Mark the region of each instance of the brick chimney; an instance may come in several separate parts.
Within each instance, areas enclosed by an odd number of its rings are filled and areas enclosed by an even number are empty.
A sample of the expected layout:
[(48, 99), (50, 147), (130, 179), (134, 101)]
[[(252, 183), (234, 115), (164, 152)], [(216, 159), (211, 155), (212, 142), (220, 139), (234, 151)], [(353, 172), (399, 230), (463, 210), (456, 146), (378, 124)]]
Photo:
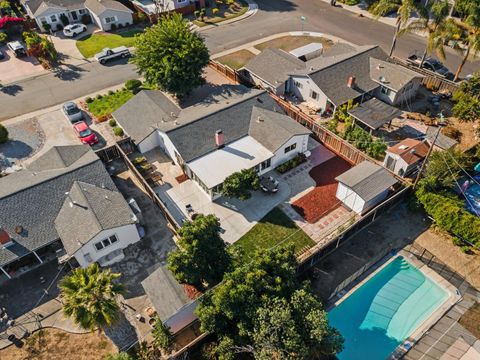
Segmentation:
[(225, 141), (223, 131), (220, 129), (215, 132), (215, 141), (217, 148), (221, 148), (224, 147)]
[(7, 231), (0, 227), (0, 246), (3, 246), (8, 244), (9, 242), (10, 244), (11, 239)]
[(350, 88), (354, 88), (355, 86), (355, 80), (356, 80), (355, 76), (351, 76), (348, 78), (347, 85)]

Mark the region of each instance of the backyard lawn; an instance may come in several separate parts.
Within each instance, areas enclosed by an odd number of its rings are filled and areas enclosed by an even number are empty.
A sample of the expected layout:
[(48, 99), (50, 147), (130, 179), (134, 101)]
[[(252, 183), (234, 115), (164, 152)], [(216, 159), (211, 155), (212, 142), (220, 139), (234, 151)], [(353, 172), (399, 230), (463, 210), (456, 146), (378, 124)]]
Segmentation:
[(306, 247), (310, 248), (316, 243), (302, 230), (284, 213), (278, 208), (274, 208), (249, 231), (236, 242), (233, 246), (242, 248), (243, 256), (245, 262), (249, 260), (256, 249), (268, 249), (278, 244), (283, 240), (288, 239), (282, 244), (294, 244), (296, 252)]
[(232, 68), (237, 70), (244, 66), (248, 61), (255, 57), (255, 55), (251, 52), (247, 50), (243, 49), (227, 55), (225, 55), (216, 59), (219, 62)]
[(25, 342), (22, 348), (11, 346), (0, 351), (0, 359), (5, 360), (22, 360), (26, 359), (45, 360), (103, 360), (107, 354), (118, 352), (116, 348), (110, 340), (102, 334), (96, 332), (84, 334), (73, 334), (52, 328), (48, 328), (33, 333)]
[(134, 95), (132, 91), (125, 89), (124, 90), (120, 90), (111, 94), (105, 95), (100, 98), (96, 98), (91, 102), (87, 104), (88, 108), (91, 113), (97, 117), (109, 115), (129, 100)]
[(325, 49), (329, 47), (334, 43), (330, 40), (325, 38), (320, 37), (306, 36), (286, 36), (274, 39), (255, 45), (255, 48), (261, 51), (267, 48), (278, 48), (288, 52), (292, 50), (311, 43), (322, 43)]
[(98, 33), (92, 34), (84, 38), (77, 40), (76, 45), (80, 52), (85, 58), (89, 58), (93, 56), (104, 48), (113, 48), (121, 46), (129, 47), (133, 46), (134, 42), (135, 35), (142, 32), (142, 30), (137, 29), (133, 30), (129, 30), (116, 34), (102, 33)]

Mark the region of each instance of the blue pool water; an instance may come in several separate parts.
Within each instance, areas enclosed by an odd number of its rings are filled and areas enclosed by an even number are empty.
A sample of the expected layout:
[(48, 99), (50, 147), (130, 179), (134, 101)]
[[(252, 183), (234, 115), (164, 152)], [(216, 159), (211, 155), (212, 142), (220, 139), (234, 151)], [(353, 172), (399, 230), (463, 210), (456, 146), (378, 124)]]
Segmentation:
[(338, 329), (345, 338), (344, 350), (337, 356), (341, 360), (384, 360), (427, 318), (445, 301), (448, 296), (447, 292), (440, 287), (402, 257), (399, 256), (382, 269), (343, 301), (328, 313), (331, 325)]

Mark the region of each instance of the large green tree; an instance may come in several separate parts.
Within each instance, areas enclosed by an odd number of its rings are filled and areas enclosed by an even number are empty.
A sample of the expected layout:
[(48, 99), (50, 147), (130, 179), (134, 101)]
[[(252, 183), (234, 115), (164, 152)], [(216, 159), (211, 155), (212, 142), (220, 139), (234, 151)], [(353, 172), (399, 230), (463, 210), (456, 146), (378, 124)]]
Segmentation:
[[(222, 283), (202, 297), (196, 311), (201, 323), (202, 330), (215, 334), (218, 340), (216, 351), (220, 359), (231, 359), (234, 353), (240, 351), (250, 352), (257, 358), (262, 359), (273, 351), (286, 352), (298, 347), (292, 344), (292, 349), (288, 348), (290, 340), (302, 342), (312, 348), (303, 350), (311, 355), (317, 352), (334, 353), (341, 348), (331, 343), (341, 344), (341, 341), (332, 341), (339, 335), (328, 327), (328, 322), (323, 312), (317, 312), (320, 308), (318, 302), (309, 302), (313, 295), (306, 296), (296, 291), (302, 288), (296, 275), (297, 264), (293, 247), (281, 247), (255, 254), (252, 261), (226, 274)], [(291, 331), (282, 328), (282, 339), (275, 340), (267, 335), (268, 330), (283, 325), (292, 327)], [(272, 319), (268, 322), (268, 308), (274, 313), (274, 316), (282, 316), (278, 324)], [(298, 307), (298, 301), (305, 301), (307, 306), (312, 306), (311, 311)], [(271, 357), (279, 359), (307, 359), (312, 357), (295, 357), (291, 353), (292, 357)], [(274, 342), (275, 349), (270, 348)]]
[(327, 315), (318, 299), (306, 289), (300, 289), (295, 291), (289, 299), (283, 298), (274, 298), (257, 310), (257, 316), (255, 320), (253, 335), (255, 358), (260, 360), (281, 359), (307, 359), (318, 358), (324, 355), (333, 355), (342, 350), (344, 341), (338, 331), (329, 326)]
[(424, 182), (431, 191), (434, 191), (442, 189), (452, 189), (455, 185), (457, 179), (464, 175), (462, 168), (463, 169), (468, 169), (471, 164), (470, 158), (465, 154), (459, 150), (452, 148), (444, 151), (436, 151), (432, 152), (425, 170)]
[(203, 84), (204, 80), (202, 76), (203, 69), (209, 62), (209, 52), (202, 38), (190, 29), (190, 24), (176, 12), (161, 19), (158, 24), (152, 26), (136, 38), (135, 43), (136, 51), (131, 61), (137, 66), (138, 73), (144, 76), (147, 83), (157, 84), (160, 89), (174, 94), (179, 98), (183, 98), (195, 88)]
[(243, 200), (248, 200), (251, 196), (251, 190), (257, 190), (260, 185), (260, 181), (256, 170), (252, 168), (253, 169), (244, 169), (229, 176), (225, 179), (222, 188), (222, 194), (227, 197), (236, 198)]
[(224, 273), (230, 269), (231, 263), (230, 257), (226, 250), (226, 245), (220, 236), (220, 221), (213, 215), (204, 215), (200, 214), (192, 221), (186, 222), (179, 230), (179, 249), (170, 253), (168, 257), (168, 266), (176, 278), (180, 283), (184, 283), (192, 285), (201, 290), (216, 285), (222, 280)]
[(476, 72), (473, 76), (468, 82), (463, 82), (460, 86), (459, 90), (455, 92), (453, 96), (453, 100), (455, 104), (452, 109), (453, 115), (457, 117), (463, 121), (475, 121), (480, 119), (480, 72)]
[(62, 296), (63, 310), (64, 314), (71, 318), (78, 325), (87, 330), (103, 329), (112, 325), (118, 319), (120, 312), (119, 306), (117, 302), (117, 296), (124, 293), (124, 286), (114, 281), (122, 275), (117, 273), (113, 273), (108, 269), (102, 271), (98, 265), (95, 263), (85, 268), (78, 268), (73, 270), (71, 274), (66, 276), (60, 281), (59, 286)]

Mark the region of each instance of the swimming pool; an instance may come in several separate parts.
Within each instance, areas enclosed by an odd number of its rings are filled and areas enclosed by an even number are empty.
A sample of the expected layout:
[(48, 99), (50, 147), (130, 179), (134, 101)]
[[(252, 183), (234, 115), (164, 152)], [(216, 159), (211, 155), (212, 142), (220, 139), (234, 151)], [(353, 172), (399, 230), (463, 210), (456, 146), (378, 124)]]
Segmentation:
[(407, 338), (414, 332), (416, 328), (436, 310), (448, 297), (448, 293), (427, 277), (418, 269), (402, 257), (398, 256), (328, 313), (331, 325), (338, 329), (345, 338), (344, 350), (337, 356), (341, 360), (382, 360), (386, 358)]

